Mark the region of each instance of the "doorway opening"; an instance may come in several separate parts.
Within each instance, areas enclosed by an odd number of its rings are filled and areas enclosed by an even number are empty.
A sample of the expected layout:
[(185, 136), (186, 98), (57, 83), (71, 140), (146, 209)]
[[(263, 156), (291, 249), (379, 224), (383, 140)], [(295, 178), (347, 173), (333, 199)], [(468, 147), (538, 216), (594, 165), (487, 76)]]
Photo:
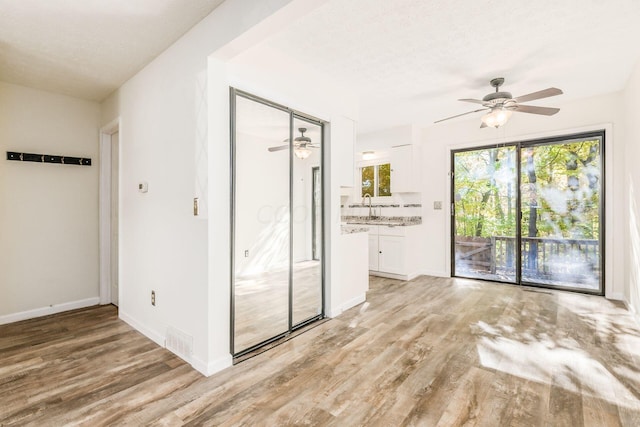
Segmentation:
[(230, 88), (232, 123), (231, 141), (232, 165), (232, 216), (231, 344), (231, 353), (236, 361), (251, 353), (261, 350), (324, 317), (323, 194), (323, 158), (324, 121), (236, 89)]
[(118, 118), (101, 129), (100, 146), (100, 207), (99, 211), (100, 221), (100, 304), (108, 304), (119, 305), (119, 252), (119, 157), (120, 147), (119, 124)]
[(451, 163), (452, 217), (451, 227), (452, 255), (452, 275), (523, 285), (552, 288), (604, 295), (604, 131), (588, 133), (547, 139), (452, 151)]

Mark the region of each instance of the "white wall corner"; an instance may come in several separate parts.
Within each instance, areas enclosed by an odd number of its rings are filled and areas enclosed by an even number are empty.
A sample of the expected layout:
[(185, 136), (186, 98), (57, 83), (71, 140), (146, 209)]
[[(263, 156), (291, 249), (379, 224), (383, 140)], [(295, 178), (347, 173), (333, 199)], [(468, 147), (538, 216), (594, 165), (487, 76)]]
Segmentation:
[(205, 367), (197, 368), (207, 376), (230, 365), (231, 358), (229, 344), (230, 340), (231, 256), (230, 205), (231, 201), (230, 160), (230, 129), (229, 80), (226, 63), (209, 56), (207, 69), (208, 76), (207, 87), (208, 99), (207, 103), (208, 119), (207, 139), (208, 143), (207, 156), (208, 160), (207, 189), (209, 196), (209, 201), (216, 200), (216, 209), (208, 209), (208, 249), (209, 253), (208, 280), (208, 319), (207, 352), (209, 361)]
[(612, 293), (605, 295), (606, 299), (618, 301), (622, 301), (627, 307), (628, 310), (629, 308), (629, 304), (624, 294), (622, 293)]
[(640, 327), (640, 313), (638, 313), (625, 295), (620, 294), (616, 294), (610, 297), (607, 297), (607, 299), (612, 300), (621, 301), (624, 305), (626, 309), (639, 327)]
[[(209, 171), (208, 154), (209, 145), (208, 136), (208, 94), (207, 87), (208, 75), (207, 68), (197, 74), (195, 81), (196, 119), (196, 125), (194, 137), (195, 156), (194, 161), (195, 174), (194, 175), (194, 215), (196, 219), (208, 220), (208, 207), (209, 203), (208, 180)], [(195, 206), (196, 202), (197, 198), (197, 211)]]
[(198, 358), (193, 357), (188, 361), (192, 367), (203, 375), (208, 377), (229, 367), (232, 366), (232, 357), (230, 354), (212, 361), (208, 363)]
[(335, 318), (341, 315), (343, 311), (342, 308), (343, 307), (337, 307), (334, 309), (330, 308), (328, 312), (326, 314), (327, 317), (331, 318)]
[(366, 293), (363, 293), (347, 301), (346, 301), (342, 304), (341, 311), (342, 312), (346, 311), (356, 306), (365, 302), (366, 300)]
[(0, 325), (16, 322), (59, 313), (72, 310), (98, 305), (100, 302), (100, 297), (89, 298), (65, 303), (57, 304), (30, 310), (0, 316)]
[(232, 366), (232, 362), (233, 360), (231, 354), (229, 354), (224, 356), (217, 359), (213, 360), (206, 364), (200, 361), (194, 361), (198, 363), (192, 363), (193, 367), (204, 375), (208, 377), (227, 368)]

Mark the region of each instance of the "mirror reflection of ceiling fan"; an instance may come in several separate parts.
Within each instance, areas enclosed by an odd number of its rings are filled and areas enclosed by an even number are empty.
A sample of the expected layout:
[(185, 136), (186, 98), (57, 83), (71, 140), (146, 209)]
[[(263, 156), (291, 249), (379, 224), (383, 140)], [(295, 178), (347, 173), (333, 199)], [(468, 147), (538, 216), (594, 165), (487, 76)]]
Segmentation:
[[(304, 135), (305, 132), (307, 132), (307, 128), (302, 127), (297, 130), (302, 134), (294, 139), (294, 153), (298, 158), (303, 160), (310, 156), (312, 152), (311, 148), (319, 148), (321, 145), (312, 142), (310, 138)], [(280, 146), (270, 147), (267, 150), (271, 152), (289, 149), (288, 138), (282, 141), (288, 143)]]
[(562, 94), (562, 90), (553, 87), (514, 98), (512, 97), (511, 93), (498, 91), (500, 87), (504, 82), (504, 78), (495, 78), (490, 81), (491, 86), (495, 87), (495, 92), (486, 95), (482, 100), (476, 99), (459, 99), (459, 101), (481, 104), (483, 108), (460, 114), (436, 121), (436, 123), (481, 111), (490, 111), (482, 117), (482, 123), (481, 128), (488, 127), (493, 127), (497, 128), (505, 124), (508, 120), (513, 112), (518, 112), (550, 116), (556, 114), (560, 108), (541, 107), (537, 106), (522, 105), (519, 103), (546, 98)]

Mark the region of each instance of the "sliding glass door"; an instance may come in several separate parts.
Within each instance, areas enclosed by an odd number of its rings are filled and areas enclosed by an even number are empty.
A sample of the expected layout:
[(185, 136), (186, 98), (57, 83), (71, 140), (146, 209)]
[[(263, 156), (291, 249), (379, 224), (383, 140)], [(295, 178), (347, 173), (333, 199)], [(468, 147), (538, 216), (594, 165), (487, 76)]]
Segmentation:
[(545, 143), (534, 143), (521, 148), (521, 236), (522, 282), (557, 287), (576, 289), (599, 293), (601, 289), (601, 264), (602, 160), (602, 136), (595, 135), (590, 137)]
[(453, 231), (455, 274), (461, 276), (516, 283), (517, 277), (516, 265), (517, 261), (516, 241), (517, 223), (517, 199), (516, 146), (455, 152), (453, 156), (453, 190), (454, 210)]
[(232, 310), (231, 353), (237, 357), (247, 354), (284, 336), (303, 325), (323, 317), (322, 192), (322, 153), (323, 123), (284, 107), (236, 90), (231, 89), (233, 187), (232, 212)]
[(603, 294), (603, 177), (603, 154), (604, 132), (597, 132), (566, 137), (509, 144), (499, 147), (477, 148), (452, 152), (452, 273), (456, 276), (563, 289), (599, 294)]

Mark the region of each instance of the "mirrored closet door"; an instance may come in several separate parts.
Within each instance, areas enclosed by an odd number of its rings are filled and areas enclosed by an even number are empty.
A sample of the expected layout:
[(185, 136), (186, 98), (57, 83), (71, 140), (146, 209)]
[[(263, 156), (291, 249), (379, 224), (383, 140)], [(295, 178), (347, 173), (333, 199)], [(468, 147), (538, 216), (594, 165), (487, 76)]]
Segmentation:
[(282, 338), (299, 328), (324, 316), (323, 305), (322, 161), (323, 122), (246, 93), (231, 89), (233, 190), (232, 211), (232, 311), (231, 352), (236, 357), (240, 357)]

